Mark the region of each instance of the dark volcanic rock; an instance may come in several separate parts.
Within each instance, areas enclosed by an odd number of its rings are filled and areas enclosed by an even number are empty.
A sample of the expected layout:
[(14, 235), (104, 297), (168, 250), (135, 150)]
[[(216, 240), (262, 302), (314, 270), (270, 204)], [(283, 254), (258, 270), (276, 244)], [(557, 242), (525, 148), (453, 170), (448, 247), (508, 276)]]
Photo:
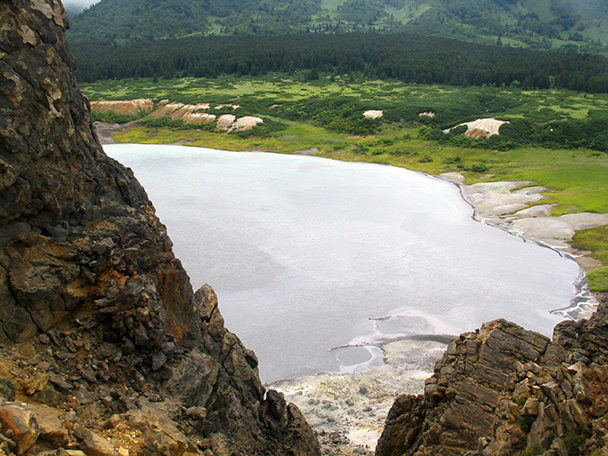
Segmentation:
[(413, 455), (519, 455), (526, 449), (528, 454), (565, 455), (608, 454), (608, 366), (606, 357), (608, 345), (608, 306), (604, 302), (589, 321), (563, 322), (555, 328), (554, 341), (503, 320), (488, 323), (476, 332), (465, 334), (453, 340), (444, 356), (435, 366), (435, 374), (427, 380), (423, 397), (402, 396), (397, 399), (390, 412), (376, 452), (380, 456)]
[[(59, 0), (4, 0), (0, 2), (0, 345), (0, 391), (5, 400), (33, 401), (57, 408), (57, 416), (45, 409), (45, 421), (27, 408), (5, 406), (0, 447), (19, 452), (60, 449), (67, 441), (79, 441), (85, 452), (113, 454), (119, 448), (132, 454), (318, 454), (317, 440), (295, 406), (287, 405), (281, 395), (265, 391), (259, 381), (256, 356), (242, 345), (236, 336), (225, 330), (214, 292), (206, 286), (194, 296), (187, 275), (171, 251), (171, 243), (142, 187), (135, 180), (131, 171), (105, 156), (93, 132), (88, 112), (88, 102), (78, 90), (73, 72), (75, 65), (64, 38), (68, 20)], [(125, 435), (141, 436), (154, 430), (154, 422), (163, 424), (165, 440), (124, 440)], [(120, 419), (103, 436), (98, 424), (128, 412), (130, 418)], [(8, 423), (13, 410), (18, 410), (19, 426)], [(45, 426), (57, 428), (52, 435), (39, 430)], [(186, 415), (185, 410), (200, 411)]]

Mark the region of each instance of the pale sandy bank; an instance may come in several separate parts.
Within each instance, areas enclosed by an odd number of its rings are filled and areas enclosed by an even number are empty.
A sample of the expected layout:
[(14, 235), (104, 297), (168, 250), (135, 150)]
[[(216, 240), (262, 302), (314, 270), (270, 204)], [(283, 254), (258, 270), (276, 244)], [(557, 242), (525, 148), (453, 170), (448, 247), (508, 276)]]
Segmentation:
[(585, 229), (608, 224), (608, 214), (601, 214), (585, 212), (564, 215), (557, 217), (550, 216), (556, 205), (539, 204), (545, 197), (541, 194), (549, 189), (539, 186), (531, 186), (532, 182), (494, 182), (465, 185), (462, 174), (455, 172), (438, 176), (459, 186), (464, 199), (472, 206), (475, 212), (474, 217), (481, 222), (504, 229), (527, 239), (558, 250), (573, 256), (585, 272), (601, 266), (597, 261), (588, 256), (589, 252), (580, 251), (572, 248), (570, 244), (576, 230)]

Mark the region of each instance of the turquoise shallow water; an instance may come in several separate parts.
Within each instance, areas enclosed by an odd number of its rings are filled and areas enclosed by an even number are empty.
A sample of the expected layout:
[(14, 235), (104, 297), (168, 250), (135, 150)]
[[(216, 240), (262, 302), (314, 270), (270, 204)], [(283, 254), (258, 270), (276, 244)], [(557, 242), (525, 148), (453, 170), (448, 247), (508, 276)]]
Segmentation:
[(108, 145), (105, 152), (132, 169), (150, 196), (196, 289), (207, 282), (215, 288), (227, 326), (259, 355), (261, 376), (266, 382), (326, 371), (353, 371), (381, 361), (382, 353), (376, 347), (384, 341), (408, 337), (429, 338), (472, 330), (489, 320), (503, 317), (549, 336), (560, 317), (550, 311), (569, 306), (576, 293), (574, 284), (580, 271), (577, 264), (551, 250), (472, 220), (472, 208), (463, 201), (455, 185), (401, 168), (360, 163), (347, 163), (318, 158), (249, 152), (241, 153), (178, 146)]

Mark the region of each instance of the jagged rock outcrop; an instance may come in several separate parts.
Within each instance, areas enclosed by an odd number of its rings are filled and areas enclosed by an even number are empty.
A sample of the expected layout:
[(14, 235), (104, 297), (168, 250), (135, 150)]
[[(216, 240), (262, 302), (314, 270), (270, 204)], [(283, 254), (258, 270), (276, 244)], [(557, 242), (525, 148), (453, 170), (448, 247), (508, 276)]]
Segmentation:
[(487, 324), (478, 331), (462, 335), (451, 342), (444, 356), (435, 366), (435, 374), (426, 382), (424, 396), (400, 396), (392, 407), (376, 451), (377, 456), (418, 455), (539, 455), (556, 456), (608, 454), (608, 305), (604, 302), (590, 320), (563, 322), (554, 329), (554, 341), (501, 319)]
[(0, 4), (0, 345), (0, 454), (85, 454), (90, 455), (138, 454), (191, 455), (272, 454), (311, 455), (319, 453), (317, 440), (299, 411), (275, 391), (266, 392), (259, 381), (256, 356), (241, 344), (238, 337), (225, 330), (212, 288), (205, 286), (194, 295), (185, 272), (171, 251), (171, 243), (143, 189), (127, 169), (105, 156), (92, 131), (87, 100), (79, 93), (73, 73), (75, 66), (64, 37), (68, 19), (59, 0), (2, 0)]

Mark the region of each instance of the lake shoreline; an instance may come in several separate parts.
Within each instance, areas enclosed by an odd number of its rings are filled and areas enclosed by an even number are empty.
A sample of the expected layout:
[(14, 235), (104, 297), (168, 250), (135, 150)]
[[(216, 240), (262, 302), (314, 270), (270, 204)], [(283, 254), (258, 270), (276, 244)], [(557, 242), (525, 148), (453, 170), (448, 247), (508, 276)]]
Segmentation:
[(550, 215), (555, 205), (533, 205), (543, 199), (542, 192), (549, 189), (538, 186), (530, 186), (533, 182), (524, 181), (516, 182), (493, 182), (464, 185), (464, 175), (452, 172), (435, 176), (457, 185), (463, 199), (472, 207), (474, 220), (505, 231), (524, 240), (552, 250), (564, 257), (576, 262), (582, 272), (575, 284), (576, 294), (572, 301), (573, 307), (564, 309), (555, 309), (554, 313), (562, 316), (566, 319), (588, 318), (595, 310), (600, 300), (600, 296), (589, 290), (586, 275), (587, 271), (604, 266), (598, 261), (589, 255), (593, 252), (582, 251), (572, 247), (571, 242), (576, 230), (584, 229), (608, 224), (608, 214), (581, 213), (564, 215), (556, 217)]
[[(558, 251), (574, 259), (585, 273), (604, 265), (590, 256), (591, 252), (577, 250), (570, 245), (574, 231), (608, 224), (608, 214), (578, 213), (554, 217), (550, 215), (555, 206), (551, 205), (534, 204), (543, 199), (542, 192), (549, 189), (542, 187), (529, 187), (533, 182), (494, 182), (465, 185), (465, 177), (459, 172), (448, 172), (437, 175), (426, 174), (450, 182), (458, 187), (463, 198), (473, 209), (473, 218), (478, 221), (500, 229)], [(137, 121), (126, 124), (112, 124), (104, 122), (95, 122), (95, 130), (102, 145), (116, 144), (113, 135), (130, 126), (137, 125)], [(184, 140), (165, 144), (168, 145), (188, 145)], [(266, 152), (256, 148), (255, 152)], [(303, 151), (295, 151), (295, 155)], [(306, 155), (314, 155), (307, 151)]]
[(426, 339), (405, 338), (380, 345), (383, 352), (383, 363), (361, 372), (341, 373), (323, 373), (276, 382), (265, 386), (279, 391), (285, 395), (286, 400), (297, 405), (318, 434), (324, 455), (338, 456), (347, 455), (372, 455), (384, 427), (386, 417), (396, 397), (402, 394), (423, 394), (425, 380), (432, 375), (435, 362), (440, 359), (447, 347), (447, 343)]
[(574, 231), (608, 224), (608, 214), (599, 214), (586, 212), (557, 216), (550, 216), (556, 205), (544, 204), (537, 204), (544, 199), (542, 193), (550, 189), (538, 186), (532, 186), (533, 182), (526, 181), (512, 182), (508, 181), (479, 183), (469, 185), (464, 183), (464, 177), (461, 173), (451, 172), (435, 176), (457, 185), (463, 198), (474, 210), (473, 218), (479, 222), (502, 229), (512, 234), (560, 252), (576, 261), (584, 272), (603, 266), (598, 261), (590, 257), (588, 252), (575, 249), (570, 245)]
[[(415, 341), (404, 339), (383, 344), (384, 363), (362, 372), (342, 374), (320, 374), (274, 383), (268, 386), (284, 393), (288, 401), (296, 403), (319, 434), (325, 454), (335, 455), (350, 454), (371, 454), (382, 429), (386, 415), (396, 396), (403, 393), (417, 394), (422, 393), (425, 379), (432, 375), (435, 361), (441, 357), (447, 344), (438, 343), (429, 349), (428, 341)], [(478, 221), (502, 229), (525, 239), (529, 239), (527, 235), (517, 230), (513, 213), (487, 210), (500, 207), (505, 210), (520, 205), (527, 207), (529, 202), (538, 201), (540, 192), (522, 192), (517, 189), (525, 183), (494, 183), (490, 185), (466, 185), (462, 176), (453, 175), (433, 176), (448, 181), (458, 186), (461, 196), (473, 209), (473, 218)], [(428, 356), (423, 360), (418, 359), (416, 369), (410, 361), (415, 353), (423, 352)], [(537, 243), (559, 251), (563, 250), (540, 239), (532, 239)], [(579, 263), (575, 252), (567, 251), (566, 254)], [(424, 350), (418, 349), (420, 343), (428, 344)], [(540, 224), (546, 223), (549, 217), (542, 217)]]

